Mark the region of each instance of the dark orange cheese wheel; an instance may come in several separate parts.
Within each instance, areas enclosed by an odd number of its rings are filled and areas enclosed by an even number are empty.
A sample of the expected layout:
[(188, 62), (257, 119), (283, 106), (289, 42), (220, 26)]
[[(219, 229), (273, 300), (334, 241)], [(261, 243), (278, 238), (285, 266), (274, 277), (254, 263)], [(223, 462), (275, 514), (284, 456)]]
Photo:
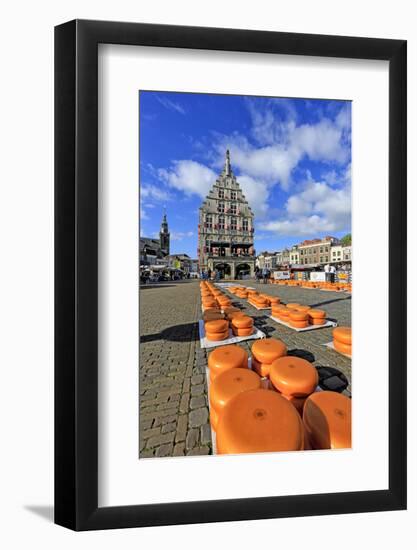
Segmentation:
[(207, 332), (214, 333), (224, 332), (224, 331), (228, 330), (228, 322), (225, 320), (212, 320), (210, 321), (206, 321), (205, 324), (205, 330), (207, 334)]
[(232, 319), (232, 326), (235, 328), (249, 328), (253, 326), (253, 321), (252, 317), (241, 315), (242, 316), (237, 316)]
[(235, 344), (232, 344), (219, 347), (210, 353), (208, 359), (208, 365), (210, 372), (210, 378), (213, 379), (226, 370), (233, 368), (247, 368), (248, 364), (248, 356), (245, 350), (241, 347)]
[(351, 345), (352, 341), (351, 328), (349, 327), (336, 327), (333, 331), (333, 339), (343, 343), (344, 344), (346, 344)]
[(274, 304), (278, 305), (280, 302), (280, 298), (278, 297), (271, 297), (273, 296), (269, 297), (269, 298), (271, 305), (275, 305)]
[(295, 328), (305, 328), (309, 326), (308, 320), (297, 321), (295, 320), (290, 319), (289, 322), (290, 326), (294, 327)]
[(345, 395), (330, 391), (323, 391), (311, 394), (306, 400), (303, 411), (303, 420), (305, 425), (309, 440), (313, 448), (318, 449), (339, 449), (351, 447), (351, 400)]
[(275, 392), (263, 389), (256, 389), (241, 393), (232, 398), (224, 408), (218, 422), (216, 437), (218, 454), (232, 454), (266, 452), (290, 451), (301, 450), (303, 446), (303, 432), (299, 416), (294, 407), (284, 398)]
[(311, 363), (304, 359), (294, 356), (286, 356), (278, 359), (273, 362), (270, 369), (270, 379), (275, 388), (287, 396), (296, 397), (305, 397), (314, 392), (318, 384), (319, 380), (318, 374), (316, 369)]
[(313, 318), (324, 318), (326, 317), (326, 313), (324, 310), (316, 309), (311, 308), (308, 312), (309, 316)]
[(285, 306), (288, 308), (286, 309), (295, 310), (301, 305), (297, 303), (289, 303)]
[(245, 328), (236, 328), (232, 326), (232, 331), (234, 335), (239, 337), (250, 336), (252, 335), (254, 331), (253, 327)]
[(309, 321), (312, 325), (324, 325), (326, 323), (326, 319), (324, 318), (311, 318), (310, 316)]
[(210, 403), (211, 409), (215, 409), (217, 413), (221, 412), (230, 400), (232, 398), (239, 393), (250, 390), (261, 388), (261, 378), (253, 371), (249, 369), (235, 368), (226, 371), (217, 376), (210, 387)]
[(207, 330), (205, 335), (208, 340), (213, 341), (219, 341), (226, 340), (229, 336), (229, 330), (227, 330), (223, 332), (214, 333), (216, 332), (207, 332)]
[(308, 319), (308, 314), (305, 312), (297, 310), (292, 310), (289, 315), (289, 317), (291, 320), (298, 321), (307, 321)]
[(352, 354), (352, 349), (351, 345), (343, 343), (337, 340), (333, 340), (333, 344), (335, 349), (341, 353), (351, 356)]
[(254, 342), (251, 349), (252, 354), (257, 361), (261, 363), (272, 363), (276, 359), (287, 354), (287, 348), (285, 344), (281, 340), (273, 338), (266, 339), (261, 339)]

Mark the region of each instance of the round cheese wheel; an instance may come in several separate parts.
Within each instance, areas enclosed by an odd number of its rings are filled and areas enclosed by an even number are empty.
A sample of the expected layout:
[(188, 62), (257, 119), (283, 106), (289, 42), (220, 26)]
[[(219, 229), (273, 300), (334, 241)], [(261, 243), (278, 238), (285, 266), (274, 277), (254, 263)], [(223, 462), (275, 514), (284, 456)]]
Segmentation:
[(280, 298), (275, 296), (273, 296), (269, 297), (269, 298), (271, 305), (276, 304), (278, 305), (280, 302)]
[(352, 349), (351, 345), (347, 344), (344, 343), (337, 340), (333, 340), (333, 344), (335, 349), (341, 353), (351, 356), (352, 354)]
[(279, 318), (284, 318), (282, 319), (287, 320), (289, 317), (290, 311), (292, 310), (288, 309), (286, 306), (280, 309), (279, 310)]
[(284, 398), (275, 392), (263, 389), (256, 389), (241, 393), (232, 398), (224, 408), (218, 422), (216, 437), (218, 454), (232, 454), (266, 452), (290, 451), (301, 450), (303, 446), (303, 432), (298, 414), (294, 407)]
[(229, 336), (229, 331), (227, 330), (223, 332), (206, 332), (205, 337), (206, 335), (207, 340), (214, 341), (221, 341), (227, 339)]
[(294, 327), (295, 328), (305, 328), (309, 326), (308, 320), (297, 321), (297, 320), (290, 319), (289, 322), (290, 326)]
[(212, 321), (207, 321), (205, 324), (205, 329), (206, 333), (209, 332), (214, 333), (223, 332), (227, 330), (228, 328), (228, 322), (225, 320), (210, 320)]
[(209, 354), (208, 363), (211, 378), (214, 378), (221, 373), (231, 368), (247, 368), (248, 364), (248, 355), (243, 348), (235, 344), (222, 346), (214, 350)]
[(303, 411), (303, 419), (308, 435), (309, 441), (314, 449), (326, 449), (351, 448), (351, 400), (345, 395), (330, 391), (323, 391), (311, 394), (306, 400)]
[(270, 364), (276, 359), (287, 354), (287, 348), (285, 344), (281, 340), (273, 338), (264, 339), (256, 340), (252, 346), (251, 350), (252, 354), (258, 362), (262, 363), (266, 363)]
[(307, 321), (308, 319), (308, 314), (305, 312), (297, 310), (292, 310), (289, 315), (289, 317), (291, 320), (300, 321)]
[(235, 368), (226, 371), (217, 376), (210, 387), (210, 402), (211, 408), (215, 409), (217, 413), (220, 413), (221, 411), (232, 398), (239, 393), (250, 390), (261, 388), (261, 378), (253, 371), (249, 369)]
[(310, 306), (306, 305), (301, 305), (297, 307), (297, 311), (302, 312), (310, 312), (308, 311), (312, 308)]
[(313, 325), (323, 325), (326, 323), (326, 319), (324, 318), (311, 318), (309, 315), (309, 322)]
[(300, 397), (288, 396), (284, 394), (280, 394), (285, 398), (294, 406), (301, 417), (302, 417), (303, 409), (306, 398), (307, 397)]
[(316, 309), (311, 308), (308, 312), (309, 316), (313, 318), (313, 319), (318, 318), (324, 318), (326, 317), (326, 313), (324, 310)]
[(229, 306), (223, 309), (224, 312), (227, 316), (230, 313), (240, 312), (241, 310), (238, 308), (233, 306)]
[(294, 356), (284, 356), (274, 361), (271, 365), (269, 377), (272, 383), (276, 389), (287, 396), (296, 397), (305, 397), (315, 391), (319, 381), (318, 373), (316, 369), (311, 363), (304, 359)]
[(297, 303), (287, 303), (287, 306), (286, 304), (287, 309), (294, 310), (299, 309), (297, 308), (301, 305)]
[(343, 343), (346, 344), (351, 345), (352, 341), (351, 332), (351, 328), (349, 327), (337, 327), (333, 329), (333, 339)]
[(232, 326), (235, 328), (249, 328), (253, 326), (253, 321), (252, 317), (241, 315), (242, 316), (237, 316), (232, 319)]
[(236, 336), (248, 336), (252, 335), (254, 331), (253, 327), (245, 328), (236, 328), (232, 326), (232, 331), (235, 337)]
[(203, 313), (203, 319), (204, 321), (219, 320), (223, 320), (224, 316), (220, 311), (216, 311), (208, 310)]

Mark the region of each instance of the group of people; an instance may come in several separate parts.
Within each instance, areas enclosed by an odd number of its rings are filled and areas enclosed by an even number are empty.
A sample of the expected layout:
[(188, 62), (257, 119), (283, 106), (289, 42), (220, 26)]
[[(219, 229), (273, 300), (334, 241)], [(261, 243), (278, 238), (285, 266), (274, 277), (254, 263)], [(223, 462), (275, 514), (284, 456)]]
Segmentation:
[(214, 272), (209, 268), (206, 270), (208, 271), (202, 270), (200, 274), (200, 278), (203, 280), (213, 280), (217, 281), (221, 279), (220, 271), (216, 269)]
[(326, 273), (326, 281), (333, 283), (335, 282), (336, 272), (336, 267), (333, 265), (326, 264), (324, 268), (324, 272)]
[(271, 271), (265, 267), (261, 269), (257, 267), (256, 269), (255, 267), (255, 277), (260, 284), (261, 280), (264, 284), (267, 284), (271, 276)]

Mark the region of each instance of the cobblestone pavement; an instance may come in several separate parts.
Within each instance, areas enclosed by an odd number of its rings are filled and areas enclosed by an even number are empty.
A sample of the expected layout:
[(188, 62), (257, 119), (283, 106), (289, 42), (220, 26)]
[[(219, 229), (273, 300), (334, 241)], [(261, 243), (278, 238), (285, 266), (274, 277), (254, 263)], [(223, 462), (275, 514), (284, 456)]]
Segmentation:
[[(212, 454), (212, 448), (205, 369), (207, 365), (207, 353), (199, 347), (198, 320), (201, 316), (200, 294), (198, 280), (141, 287), (140, 294), (141, 331), (140, 366), (140, 457), (198, 455)], [(269, 337), (280, 338), (286, 343), (290, 354), (298, 355), (311, 361), (318, 369), (323, 388), (351, 393), (351, 360), (322, 345), (332, 340), (332, 327), (298, 333), (267, 318), (269, 311), (258, 311), (246, 301), (231, 295), (233, 303), (255, 318), (255, 325)], [(258, 284), (251, 281), (247, 285), (269, 294), (279, 296), (283, 302), (297, 302), (325, 309), (328, 317), (337, 320), (339, 325), (351, 326), (351, 296), (347, 294), (294, 287)], [(254, 340), (239, 344), (249, 352)]]

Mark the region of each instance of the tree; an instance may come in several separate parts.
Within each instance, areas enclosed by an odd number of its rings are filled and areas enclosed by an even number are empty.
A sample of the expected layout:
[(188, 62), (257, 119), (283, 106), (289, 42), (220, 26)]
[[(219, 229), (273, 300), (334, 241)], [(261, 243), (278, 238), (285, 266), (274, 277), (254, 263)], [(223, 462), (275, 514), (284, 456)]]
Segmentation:
[(343, 237), (342, 237), (340, 241), (343, 247), (344, 246), (350, 246), (352, 243), (352, 238), (350, 233), (348, 234), (347, 234)]

